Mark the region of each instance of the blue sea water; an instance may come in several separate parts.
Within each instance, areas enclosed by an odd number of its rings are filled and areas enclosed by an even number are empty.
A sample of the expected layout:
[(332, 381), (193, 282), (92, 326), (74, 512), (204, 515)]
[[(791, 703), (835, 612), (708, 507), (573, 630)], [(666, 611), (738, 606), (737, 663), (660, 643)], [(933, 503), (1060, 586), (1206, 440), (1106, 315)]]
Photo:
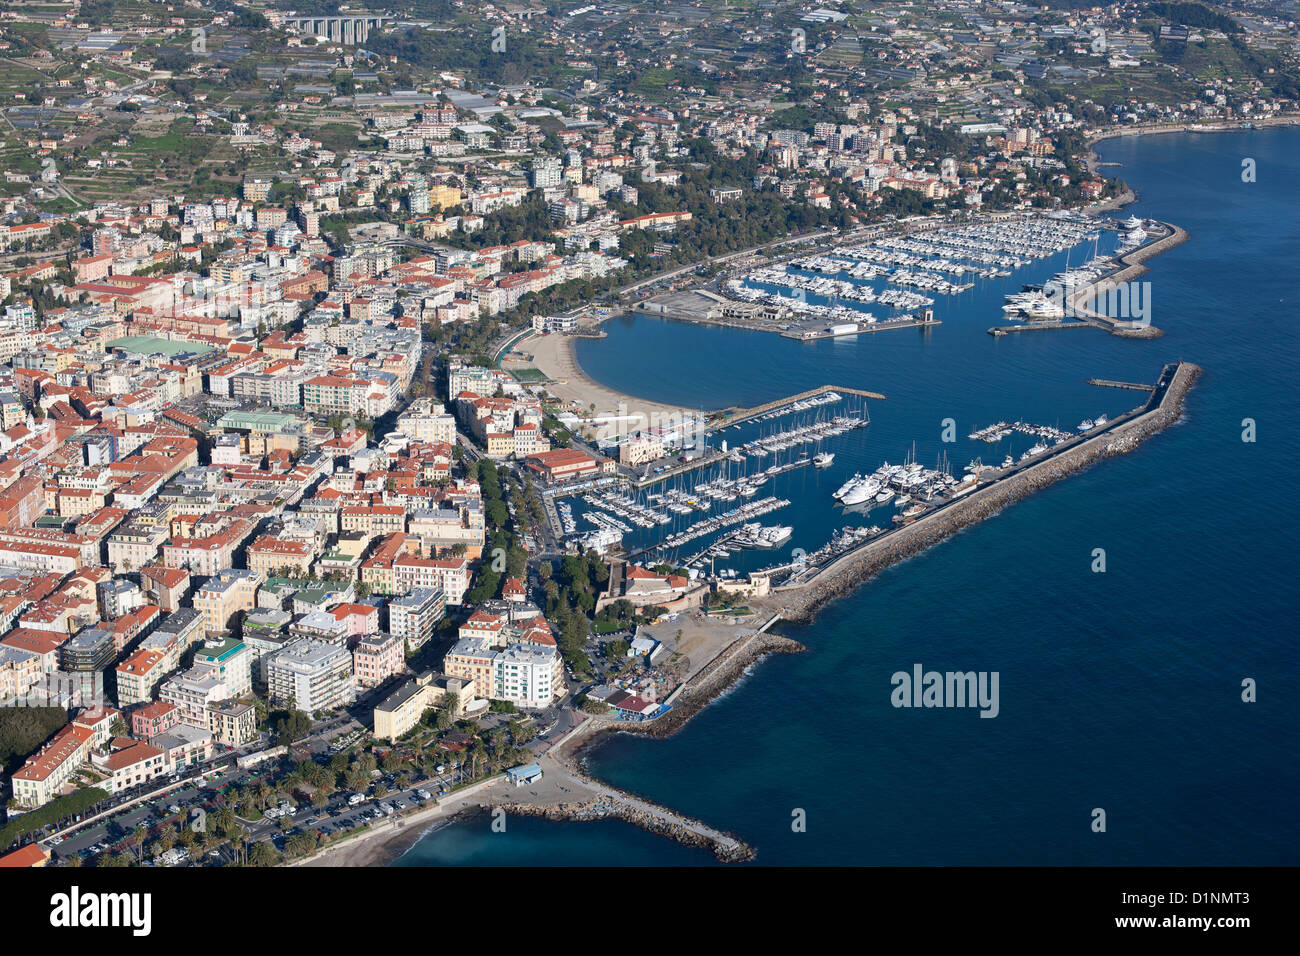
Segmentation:
[[(591, 755), (590, 767), (604, 779), (734, 832), (758, 849), (757, 864), (1000, 864), (1259, 865), (1300, 863), (1300, 831), (1293, 805), (1300, 780), (1300, 653), (1295, 640), (1295, 479), (1300, 473), (1300, 446), (1294, 436), (1297, 329), (1294, 281), (1300, 245), (1300, 129), (1279, 129), (1218, 135), (1176, 134), (1108, 141), (1098, 151), (1140, 195), (1128, 212), (1182, 224), (1192, 239), (1152, 261), (1153, 321), (1163, 338), (1131, 342), (1086, 329), (991, 338), (1003, 292), (1060, 269), (1060, 258), (935, 306), (943, 326), (803, 344), (765, 334), (636, 318), (613, 323), (605, 340), (580, 342), (578, 358), (590, 376), (629, 393), (708, 408), (759, 403), (830, 381), (887, 394), (828, 472), (791, 476), (818, 505), (779, 513), (799, 529), (792, 545), (816, 548), (835, 521), (824, 501), (850, 472), (911, 451), (925, 464), (945, 450), (957, 466), (989, 449), (965, 433), (1001, 418), (1073, 427), (1081, 418), (1127, 410), (1139, 395), (1085, 385), (1089, 377), (1150, 382), (1165, 361), (1183, 358), (1206, 368), (1180, 423), (1128, 455), (1101, 463), (892, 569), (789, 633), (807, 646), (807, 653), (770, 657), (670, 740), (614, 736)], [(399, 863), (709, 863), (711, 857), (623, 826), (517, 821), (517, 839), (491, 833), (485, 819), (452, 825), (423, 839)], [(891, 675), (919, 663), (927, 669), (999, 672), (1000, 714), (983, 720), (971, 709), (896, 709), (890, 705)], [(958, 443), (940, 443), (941, 421), (956, 420)], [(1245, 678), (1258, 682), (1258, 702), (1240, 699)], [(1257, 181), (1241, 181), (1242, 159), (1255, 159)], [(1106, 832), (1092, 832), (1093, 808), (1106, 810)], [(1096, 548), (1106, 551), (1106, 573), (1091, 571)], [(1247, 418), (1256, 422), (1257, 441), (1241, 440)], [(790, 821), (802, 810), (807, 832), (794, 832)]]

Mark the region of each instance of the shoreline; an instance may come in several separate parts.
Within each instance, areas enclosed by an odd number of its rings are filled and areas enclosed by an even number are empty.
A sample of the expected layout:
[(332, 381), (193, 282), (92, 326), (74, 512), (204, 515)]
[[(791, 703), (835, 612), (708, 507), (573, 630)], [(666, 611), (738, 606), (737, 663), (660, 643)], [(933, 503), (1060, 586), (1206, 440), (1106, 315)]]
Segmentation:
[(772, 653), (799, 653), (807, 648), (795, 640), (763, 632), (736, 638), (690, 679), (667, 715), (635, 725), (589, 717), (537, 760), (564, 798), (549, 799), (550, 793), (528, 792), (529, 800), (516, 788), (490, 793), (482, 792), (505, 781), (503, 774), (472, 785), (445, 803), (423, 808), (401, 819), (400, 827), (382, 823), (362, 833), (354, 834), (302, 859), (286, 862), (281, 866), (390, 866), (431, 833), (502, 809), (513, 815), (557, 821), (583, 822), (616, 819), (687, 846), (711, 850), (721, 863), (750, 862), (757, 851), (732, 834), (598, 780), (586, 767), (586, 755), (612, 734), (623, 732), (663, 738), (673, 735), (723, 693), (730, 689), (751, 667)]
[[(378, 827), (342, 841), (304, 859), (284, 865), (390, 865), (432, 832), (505, 806), (516, 815), (560, 821), (621, 820), (692, 846), (711, 846), (719, 860), (733, 862), (753, 859), (755, 851), (723, 831), (692, 827), (689, 818), (673, 815), (684, 825), (643, 809), (649, 802), (594, 780), (586, 767), (588, 755), (614, 732), (661, 738), (669, 738), (735, 684), (754, 665), (771, 653), (797, 653), (807, 649), (797, 641), (777, 635), (758, 633), (738, 639), (723, 650), (686, 684), (670, 711), (659, 718), (639, 724), (588, 718), (542, 757), (598, 791), (595, 800), (554, 804), (516, 801), (482, 802), (476, 792), (503, 781), (501, 776), (475, 784), (451, 803), (419, 810), (391, 831)], [(1204, 371), (1198, 365), (1181, 364), (1162, 402), (1106, 434), (1080, 444), (1058, 460), (972, 495), (939, 528), (928, 526), (877, 554), (860, 552), (844, 555), (797, 589), (798, 598), (782, 605), (779, 614), (788, 621), (807, 626), (823, 606), (860, 588), (883, 571), (992, 516), (1025, 497), (1106, 458), (1126, 454), (1182, 419), (1186, 397)], [(524, 352), (524, 343), (548, 345), (535, 351), (533, 364), (551, 380), (547, 387), (560, 398), (624, 414), (632, 407), (655, 413), (681, 414), (681, 408), (632, 396), (596, 383), (579, 365), (573, 336), (531, 334), (520, 339), (507, 354)], [(1149, 270), (1141, 263), (1188, 239), (1186, 231), (1171, 224), (1174, 234), (1126, 258), (1124, 273), (1139, 275)], [(1089, 145), (1126, 136), (1184, 132), (1248, 132), (1239, 128), (1180, 128), (1114, 131), (1089, 139)], [(1138, 198), (1130, 189), (1124, 195), (1084, 210), (1089, 216), (1122, 207)], [(1300, 125), (1294, 117), (1285, 117), (1263, 125)], [(1091, 149), (1087, 166), (1095, 173), (1100, 157)]]
[[(546, 388), (559, 399), (589, 410), (594, 404), (598, 413), (640, 417), (647, 425), (655, 419), (679, 420), (693, 410), (685, 407), (639, 397), (597, 382), (582, 367), (576, 356), (576, 339), (589, 336), (554, 333), (547, 335), (531, 332), (519, 339), (500, 359), (513, 355), (521, 359), (526, 356), (525, 343), (532, 345), (531, 364), (547, 377)], [(1100, 157), (1093, 147), (1105, 141), (1131, 137), (1183, 133), (1241, 133), (1278, 126), (1300, 127), (1300, 113), (1253, 121), (1253, 129), (1230, 126), (1199, 126), (1195, 124), (1181, 124), (1169, 127), (1138, 127), (1106, 130), (1086, 138), (1089, 149), (1086, 165), (1090, 173), (1111, 180), (1116, 178), (1099, 171)], [(1168, 223), (1173, 235), (1123, 257), (1124, 269), (1112, 276), (1074, 294), (1078, 296), (1108, 281), (1125, 281), (1150, 271), (1142, 263), (1188, 240), (1190, 235), (1175, 223)], [(1097, 216), (1118, 210), (1138, 200), (1136, 192), (1130, 188), (1120, 195), (1080, 208), (1082, 215)], [(686, 323), (738, 329), (744, 331), (772, 331), (734, 320), (718, 319), (689, 319)], [(1163, 334), (1159, 329), (1135, 330), (1107, 329), (1111, 334), (1136, 338), (1156, 338)], [(632, 307), (631, 313), (672, 322), (672, 317), (641, 313)]]
[(778, 634), (760, 633), (739, 638), (726, 647), (687, 682), (669, 711), (660, 717), (640, 723), (605, 721), (593, 724), (583, 740), (576, 738), (573, 752), (564, 757), (579, 766), (583, 765), (589, 752), (611, 735), (619, 733), (660, 738), (668, 738), (679, 732), (687, 723), (735, 685), (751, 667), (772, 654), (792, 654), (806, 652), (806, 646), (795, 640)]
[(576, 340), (580, 337), (561, 333), (541, 334), (533, 332), (520, 338), (501, 359), (514, 355), (523, 357), (531, 353), (531, 364), (548, 378), (544, 387), (563, 402), (577, 404), (581, 409), (589, 412), (594, 404), (597, 414), (615, 414), (621, 416), (639, 416), (649, 422), (655, 418), (677, 420), (696, 411), (685, 407), (638, 397), (598, 383), (583, 370), (576, 356)]
[(1139, 126), (1101, 131), (1091, 135), (1085, 140), (1090, 152), (1087, 161), (1088, 170), (1096, 176), (1100, 157), (1093, 147), (1105, 141), (1132, 137), (1184, 133), (1246, 133), (1279, 126), (1300, 126), (1300, 114), (1284, 114), (1279, 116), (1249, 121), (1251, 127), (1217, 125), (1213, 126), (1202, 126), (1194, 123), (1176, 124), (1169, 126)]

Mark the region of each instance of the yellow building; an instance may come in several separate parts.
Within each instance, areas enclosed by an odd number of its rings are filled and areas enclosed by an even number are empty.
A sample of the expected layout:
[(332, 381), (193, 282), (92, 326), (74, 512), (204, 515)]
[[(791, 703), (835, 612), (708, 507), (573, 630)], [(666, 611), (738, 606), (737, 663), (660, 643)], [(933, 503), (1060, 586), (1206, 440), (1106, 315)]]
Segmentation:
[(256, 592), (266, 579), (266, 575), (254, 570), (226, 569), (200, 586), (194, 593), (193, 606), (202, 618), (205, 632), (212, 633), (228, 629), (236, 612), (252, 610), (256, 605)]

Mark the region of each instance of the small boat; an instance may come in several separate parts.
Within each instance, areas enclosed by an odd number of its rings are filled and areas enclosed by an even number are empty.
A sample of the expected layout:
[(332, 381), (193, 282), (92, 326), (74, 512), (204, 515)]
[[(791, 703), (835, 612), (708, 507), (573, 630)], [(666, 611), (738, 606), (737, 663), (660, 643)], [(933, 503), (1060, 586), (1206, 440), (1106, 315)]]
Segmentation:
[(835, 455), (832, 453), (824, 453), (817, 454), (813, 459), (813, 463), (816, 468), (824, 468), (829, 466), (833, 463)]

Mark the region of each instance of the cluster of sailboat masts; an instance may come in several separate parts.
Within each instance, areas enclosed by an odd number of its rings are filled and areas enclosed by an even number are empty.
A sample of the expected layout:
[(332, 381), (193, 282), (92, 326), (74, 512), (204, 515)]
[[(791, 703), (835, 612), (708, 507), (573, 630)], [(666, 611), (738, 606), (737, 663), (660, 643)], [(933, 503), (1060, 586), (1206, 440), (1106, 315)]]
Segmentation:
[(735, 447), (729, 454), (730, 461), (743, 461), (743, 456), (763, 457), (805, 444), (813, 443), (842, 435), (849, 431), (866, 426), (869, 422), (869, 418), (845, 415), (836, 417), (826, 422), (819, 422), (779, 432), (770, 436), (762, 437)]
[(684, 530), (665, 539), (661, 545), (666, 548), (676, 548), (705, 536), (729, 527), (746, 523), (778, 509), (788, 506), (791, 502), (787, 499), (770, 497), (744, 503), (722, 514), (697, 522)]
[[(670, 523), (672, 519), (668, 514), (650, 507), (629, 496), (613, 492), (607, 492), (603, 494), (589, 493), (583, 496), (583, 500), (592, 508), (607, 511), (640, 527), (647, 528)], [(593, 511), (587, 513), (589, 517), (598, 512)], [(632, 530), (624, 525), (626, 531)]]
[[(1021, 219), (1001, 220), (941, 229), (908, 238), (909, 242), (928, 246), (936, 256), (984, 261), (983, 256), (1000, 265), (1019, 267), (1037, 259), (1047, 258), (1086, 241), (1095, 241), (1099, 236), (1096, 222), (1064, 215), (1030, 215)], [(891, 240), (877, 240), (884, 244)]]

